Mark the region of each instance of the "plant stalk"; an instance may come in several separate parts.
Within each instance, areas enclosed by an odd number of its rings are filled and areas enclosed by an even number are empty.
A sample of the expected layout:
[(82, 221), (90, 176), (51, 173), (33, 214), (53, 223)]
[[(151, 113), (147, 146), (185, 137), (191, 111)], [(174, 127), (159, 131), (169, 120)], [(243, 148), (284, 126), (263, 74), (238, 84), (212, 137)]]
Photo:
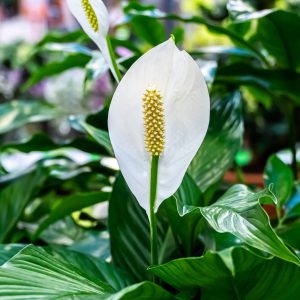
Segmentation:
[(121, 81), (122, 77), (122, 76), (118, 67), (118, 65), (117, 63), (115, 54), (113, 50), (109, 36), (107, 34), (106, 39), (108, 48), (110, 57), (111, 58), (114, 70), (119, 81)]
[[(156, 198), (157, 188), (158, 168), (159, 156), (152, 156), (151, 161), (151, 165), (150, 186), (150, 237), (150, 241), (151, 261), (151, 265), (157, 265), (158, 263), (158, 257), (157, 236), (157, 231), (156, 216), (154, 211)], [(153, 281), (155, 282), (156, 280), (154, 274), (153, 277)]]

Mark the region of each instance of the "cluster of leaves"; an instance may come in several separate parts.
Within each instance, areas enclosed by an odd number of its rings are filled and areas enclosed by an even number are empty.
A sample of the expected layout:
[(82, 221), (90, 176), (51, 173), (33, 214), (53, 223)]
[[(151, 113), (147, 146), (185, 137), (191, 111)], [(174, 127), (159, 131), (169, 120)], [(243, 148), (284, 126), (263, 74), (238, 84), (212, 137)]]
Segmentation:
[[(231, 47), (217, 46), (192, 50), (195, 58), (210, 55), (217, 63), (208, 69), (207, 80), (210, 85), (211, 101), (211, 119), (209, 129), (203, 144), (192, 162), (178, 191), (159, 208), (158, 216), (159, 265), (150, 267), (149, 223), (145, 212), (140, 208), (114, 164), (113, 152), (107, 130), (107, 105), (98, 113), (86, 117), (72, 116), (69, 122), (78, 133), (75, 139), (58, 143), (41, 132), (24, 141), (15, 143), (3, 143), (0, 147), (0, 299), (261, 299), (296, 299), (300, 292), (300, 285), (297, 279), (300, 273), (300, 261), (297, 254), (300, 249), (300, 241), (297, 233), (300, 224), (299, 187), (290, 168), (274, 155), (269, 158), (264, 172), (265, 189), (252, 189), (243, 184), (229, 186), (222, 182), (223, 175), (233, 164), (237, 152), (241, 146), (243, 134), (243, 119), (240, 86), (249, 86), (254, 95), (267, 95), (277, 105), (291, 111), (300, 103), (299, 77), (300, 59), (300, 43), (294, 38), (300, 30), (300, 17), (292, 12), (273, 10), (256, 12), (240, 1), (230, 1), (228, 7), (230, 17), (226, 24), (221, 26), (198, 16), (186, 17), (162, 12), (151, 6), (144, 6), (133, 2), (124, 7), (125, 19), (118, 26), (130, 29), (136, 39), (134, 43), (116, 38), (112, 39), (114, 47), (125, 47), (133, 53), (129, 58), (119, 60), (125, 71), (142, 53), (145, 45), (153, 46), (165, 40), (166, 35), (163, 23), (167, 20), (175, 20), (179, 26), (173, 32), (178, 43), (183, 41), (183, 31), (180, 24), (189, 23), (206, 27), (211, 33), (228, 36), (235, 45)], [(107, 69), (98, 65), (100, 54), (81, 45), (87, 38), (81, 31), (67, 34), (49, 34), (35, 46), (28, 59), (55, 52), (59, 59), (50, 61), (38, 69), (33, 68), (29, 78), (22, 86), (23, 91), (44, 79), (76, 66), (86, 69), (86, 84), (91, 82)], [(62, 110), (43, 101), (16, 100), (0, 104), (0, 133), (3, 137), (30, 123), (51, 120), (66, 114)], [(278, 215), (270, 221), (267, 209), (274, 209)], [(158, 283), (149, 282), (154, 274)], [(108, 213), (104, 208), (109, 203)]]

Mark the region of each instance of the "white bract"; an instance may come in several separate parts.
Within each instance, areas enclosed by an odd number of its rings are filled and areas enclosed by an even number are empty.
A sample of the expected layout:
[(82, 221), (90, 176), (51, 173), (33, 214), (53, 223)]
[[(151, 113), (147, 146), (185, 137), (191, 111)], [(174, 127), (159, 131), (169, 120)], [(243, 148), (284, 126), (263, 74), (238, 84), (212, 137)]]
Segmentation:
[(101, 51), (103, 56), (108, 64), (116, 80), (118, 81), (118, 78), (114, 69), (112, 60), (110, 55), (108, 46), (106, 38), (108, 33), (109, 27), (109, 18), (107, 8), (101, 0), (67, 0), (68, 7), (73, 15), (78, 21), (83, 29), (95, 43)]
[(151, 156), (155, 155), (159, 156), (157, 192), (155, 206), (155, 212), (161, 203), (177, 190), (190, 163), (200, 146), (206, 134), (209, 122), (210, 105), (208, 91), (205, 81), (197, 64), (187, 52), (179, 50), (172, 39), (169, 40), (153, 48), (134, 63), (118, 85), (112, 100), (109, 112), (108, 123), (111, 142), (122, 173), (128, 185), (140, 204), (149, 215), (150, 173)]

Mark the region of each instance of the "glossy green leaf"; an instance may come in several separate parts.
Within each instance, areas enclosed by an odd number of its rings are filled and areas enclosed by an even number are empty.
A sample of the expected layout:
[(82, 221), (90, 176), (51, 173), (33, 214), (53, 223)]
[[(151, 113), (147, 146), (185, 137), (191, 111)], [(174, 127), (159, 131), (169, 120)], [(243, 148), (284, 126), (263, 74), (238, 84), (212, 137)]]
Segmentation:
[(293, 174), (290, 168), (281, 161), (276, 155), (272, 155), (268, 160), (265, 169), (264, 173), (265, 185), (268, 186), (273, 183), (273, 191), (278, 200), (280, 206), (284, 205), (290, 198), (292, 194), (293, 188)]
[(59, 61), (51, 62), (43, 66), (33, 74), (31, 76), (22, 86), (22, 90), (24, 91), (28, 89), (37, 83), (46, 78), (62, 73), (62, 72), (72, 68), (79, 67), (83, 67), (90, 61), (91, 57), (85, 54), (80, 53), (78, 54), (71, 54), (67, 56), (61, 61)]
[(8, 132), (12, 130), (20, 127), (28, 123), (36, 122), (40, 122), (50, 120), (62, 114), (62, 112), (56, 108), (49, 104), (43, 101), (17, 100), (9, 102), (0, 105), (0, 134)]
[(220, 199), (210, 206), (200, 208), (202, 214), (212, 228), (221, 233), (230, 233), (236, 236), (242, 241), (253, 247), (271, 254), (287, 261), (292, 262), (300, 266), (300, 262), (297, 256), (290, 251), (276, 234), (272, 228), (266, 213), (259, 204), (259, 200), (267, 197), (276, 200), (273, 194), (268, 190), (264, 190), (257, 193), (253, 193), (245, 185), (235, 185), (226, 192)]
[(26, 206), (32, 198), (36, 189), (44, 182), (45, 178), (45, 174), (41, 170), (37, 170), (33, 172), (28, 174), (13, 182), (4, 188), (0, 192), (0, 208), (1, 206), (0, 215), (0, 242), (3, 242), (21, 216)]
[(276, 70), (276, 72), (273, 70), (256, 68), (246, 64), (242, 63), (235, 63), (235, 64), (224, 66), (218, 69), (215, 81), (216, 83), (227, 84), (235, 84), (240, 86), (242, 85), (258, 87), (267, 93), (273, 95), (279, 99), (283, 96), (287, 96), (293, 100), (298, 104), (300, 103), (300, 87), (299, 82), (300, 78), (300, 74), (290, 70)]
[[(112, 259), (113, 263), (118, 267), (127, 271), (136, 282), (150, 278), (150, 274), (146, 271), (150, 264), (150, 234), (149, 221), (145, 211), (139, 205), (137, 201), (129, 189), (121, 173), (116, 179), (113, 188), (112, 194), (109, 203), (109, 213), (108, 224), (110, 236)], [(168, 230), (168, 226), (165, 222), (159, 209), (157, 216), (158, 236), (159, 261), (163, 261), (169, 257), (169, 249), (172, 253), (174, 244), (172, 239), (169, 239)]]
[(243, 123), (241, 111), (240, 94), (239, 92), (234, 92), (221, 97), (217, 95), (212, 96), (210, 123), (207, 134), (204, 141), (190, 165), (188, 172), (195, 181), (202, 192), (204, 192), (212, 185), (219, 181), (233, 162), (236, 154), (240, 147), (243, 133)]
[(34, 233), (35, 238), (39, 236), (49, 225), (67, 216), (73, 212), (83, 209), (83, 208), (91, 206), (101, 202), (109, 200), (110, 193), (104, 192), (91, 192), (89, 193), (75, 194), (57, 201), (56, 204), (51, 211), (49, 215), (39, 226), (35, 234)]
[(57, 299), (61, 298), (68, 299), (105, 299), (104, 296), (113, 293), (114, 289), (109, 285), (101, 281), (96, 277), (84, 272), (69, 262), (60, 260), (49, 254), (45, 250), (33, 246), (29, 246), (22, 250), (10, 260), (0, 267), (0, 299), (23, 299), (27, 298), (34, 299)]
[(117, 293), (116, 293), (108, 298), (106, 299), (109, 300), (131, 300), (135, 299), (142, 300), (156, 299), (163, 300), (171, 300), (176, 298), (171, 294), (159, 286), (151, 282), (149, 282), (145, 281), (125, 288)]
[(0, 244), (0, 266), (3, 264), (17, 253), (26, 246), (22, 244)]
[(127, 273), (116, 268), (113, 265), (93, 256), (76, 252), (63, 247), (52, 246), (44, 248), (46, 251), (57, 259), (69, 263), (78, 269), (83, 271), (91, 276), (99, 279), (102, 281), (107, 283), (113, 287), (117, 291), (122, 289), (126, 287), (131, 284), (130, 278)]
[(125, 270), (136, 280), (141, 280), (147, 278), (147, 268), (150, 262), (149, 223), (145, 212), (139, 205), (127, 186), (122, 176), (120, 174), (115, 182), (109, 204), (109, 221), (108, 223), (110, 235), (112, 258), (115, 265)]
[(205, 26), (207, 29), (216, 34), (219, 34), (227, 36), (234, 42), (238, 45), (250, 51), (259, 59), (264, 62), (266, 62), (265, 57), (251, 44), (238, 34), (228, 29), (223, 26), (220, 26), (203, 18), (199, 16), (184, 16), (173, 14), (168, 14), (161, 11), (152, 6), (148, 6), (135, 2), (131, 2), (125, 7), (126, 17), (125, 22), (127, 22), (132, 18), (138, 16), (143, 16), (144, 18), (164, 20), (169, 20), (178, 21), (186, 23), (193, 23)]
[(162, 207), (168, 217), (168, 221), (172, 229), (173, 234), (177, 235), (179, 240), (182, 244), (181, 252), (184, 254), (189, 255), (193, 252), (194, 243), (199, 233), (199, 225), (201, 220), (203, 220), (202, 216), (197, 209), (192, 211), (193, 212), (186, 213), (190, 207), (201, 206), (201, 194), (199, 189), (196, 184), (190, 176), (186, 174), (179, 188), (173, 196), (169, 199), (163, 202)]
[(186, 258), (174, 260), (166, 264), (151, 268), (152, 272), (179, 290), (190, 290), (194, 288), (201, 288), (202, 300), (213, 300), (217, 299), (230, 300), (247, 299), (245, 300), (260, 299), (272, 300), (275, 299), (285, 300), (294, 299), (300, 292), (300, 285), (297, 278), (300, 274), (300, 268), (295, 265), (276, 258), (270, 259), (264, 259), (253, 254), (243, 248), (238, 247), (219, 252), (207, 252), (204, 256), (200, 257)]
[(273, 11), (258, 20), (257, 34), (263, 46), (268, 52), (272, 56), (276, 59), (277, 64), (285, 68), (288, 68), (298, 70), (300, 69), (300, 40), (295, 38), (298, 34), (300, 30), (300, 16), (293, 12), (279, 10), (277, 11)]
[(113, 149), (110, 141), (108, 132), (101, 129), (99, 129), (93, 126), (78, 118), (72, 117), (70, 120), (71, 124), (75, 129), (87, 132), (92, 138), (107, 150), (109, 154), (113, 155)]

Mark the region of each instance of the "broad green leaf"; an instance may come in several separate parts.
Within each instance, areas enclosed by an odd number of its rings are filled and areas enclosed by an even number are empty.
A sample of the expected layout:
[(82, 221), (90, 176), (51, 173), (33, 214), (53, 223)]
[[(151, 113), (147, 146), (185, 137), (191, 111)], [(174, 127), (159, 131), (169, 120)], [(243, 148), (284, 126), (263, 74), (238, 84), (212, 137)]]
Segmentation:
[(264, 174), (265, 184), (268, 186), (273, 183), (273, 191), (278, 200), (280, 206), (283, 206), (290, 198), (292, 194), (293, 186), (293, 174), (290, 168), (281, 161), (276, 155), (272, 155), (268, 160), (265, 169)]
[[(276, 233), (282, 238), (286, 244), (295, 249), (300, 250), (300, 237), (299, 233), (300, 229), (300, 219), (298, 219), (293, 222), (291, 222), (284, 224), (277, 228)], [(298, 206), (298, 212), (300, 212), (300, 208)]]
[(235, 84), (239, 86), (244, 85), (257, 87), (261, 89), (267, 93), (272, 95), (279, 99), (283, 96), (286, 96), (292, 99), (295, 103), (300, 104), (300, 87), (299, 82), (300, 78), (300, 74), (297, 73), (291, 70), (280, 70), (262, 69), (258, 68), (242, 63), (236, 63), (230, 65), (224, 66), (219, 68), (216, 76), (215, 83), (228, 84)]
[(147, 278), (147, 270), (150, 260), (149, 223), (145, 212), (139, 205), (127, 186), (122, 176), (119, 174), (115, 182), (109, 204), (109, 221), (108, 223), (110, 235), (111, 248), (113, 263), (120, 268), (125, 270), (137, 281)]
[(296, 70), (300, 70), (300, 58), (299, 54), (300, 50), (300, 43), (299, 39), (295, 39), (300, 30), (300, 17), (297, 13), (280, 10), (273, 11), (270, 11), (262, 16), (252, 16), (252, 18), (258, 19), (257, 35), (262, 45), (275, 60), (278, 65), (284, 68), (288, 68)]
[(188, 172), (195, 181), (202, 192), (204, 192), (212, 185), (219, 181), (233, 162), (236, 154), (240, 147), (243, 133), (243, 124), (240, 103), (240, 92), (234, 92), (221, 97), (218, 95), (214, 95), (211, 106), (210, 123), (207, 134), (202, 145), (190, 165)]
[(228, 36), (233, 42), (242, 47), (252, 52), (257, 58), (263, 62), (267, 62), (265, 58), (252, 44), (244, 39), (238, 34), (228, 29), (223, 26), (220, 26), (201, 17), (197, 16), (184, 16), (173, 14), (168, 14), (161, 11), (157, 9), (153, 6), (148, 6), (135, 2), (129, 2), (125, 8), (126, 16), (124, 23), (126, 23), (134, 17), (139, 16), (143, 16), (150, 19), (169, 20), (178, 21), (186, 23), (193, 23), (204, 26), (213, 33)]
[[(109, 203), (109, 213), (108, 224), (110, 236), (112, 259), (113, 263), (118, 267), (127, 271), (136, 282), (147, 279), (151, 275), (147, 270), (150, 264), (150, 236), (149, 221), (145, 211), (139, 205), (137, 201), (129, 189), (121, 173), (117, 178), (114, 184), (112, 194)], [(165, 260), (169, 253), (168, 250), (174, 246), (173, 241), (168, 235), (168, 227), (164, 220), (160, 210), (157, 215), (159, 260)]]
[(43, 183), (45, 179), (45, 175), (42, 170), (38, 169), (38, 170), (28, 174), (13, 182), (4, 188), (0, 192), (0, 208), (1, 206), (0, 215), (0, 242), (3, 242), (21, 216), (26, 206), (32, 198), (36, 189)]
[(61, 61), (59, 61), (51, 62), (41, 67), (38, 71), (34, 72), (31, 76), (22, 86), (22, 91), (24, 91), (28, 89), (40, 81), (51, 76), (61, 73), (72, 68), (79, 67), (83, 67), (90, 61), (91, 57), (85, 54), (80, 53), (78, 54), (71, 54), (67, 56)]
[(113, 149), (110, 141), (108, 132), (90, 125), (84, 121), (79, 119), (79, 118), (72, 117), (70, 120), (71, 124), (74, 128), (78, 130), (82, 130), (86, 132), (97, 142), (107, 150), (109, 154), (113, 155)]
[(71, 264), (78, 269), (83, 271), (93, 277), (100, 279), (100, 280), (109, 284), (116, 290), (120, 290), (126, 287), (131, 284), (130, 278), (127, 273), (118, 269), (112, 265), (98, 258), (93, 257), (93, 256), (72, 251), (63, 247), (52, 246), (44, 248), (48, 253), (52, 255), (57, 259)]
[(155, 274), (171, 285), (180, 290), (190, 290), (194, 288), (201, 288), (202, 300), (213, 300), (217, 299), (228, 300), (234, 300), (243, 299), (247, 300), (260, 299), (272, 300), (277, 299), (283, 300), (296, 299), (300, 292), (300, 285), (297, 278), (300, 276), (300, 268), (295, 265), (276, 258), (270, 259), (264, 259), (253, 254), (241, 247), (238, 247), (219, 252), (207, 252), (204, 256), (200, 257), (186, 258), (174, 260), (168, 263), (149, 269)]
[(34, 236), (35, 238), (39, 236), (48, 226), (57, 221), (67, 216), (73, 212), (77, 211), (82, 209), (104, 201), (108, 201), (110, 193), (104, 192), (92, 192), (88, 193), (84, 193), (72, 195), (68, 197), (58, 200), (49, 215), (39, 226)]
[(22, 126), (28, 123), (36, 122), (40, 122), (50, 120), (62, 114), (62, 112), (53, 106), (43, 101), (19, 100), (8, 102), (0, 105), (0, 134), (5, 133)]
[(199, 233), (199, 225), (201, 220), (203, 220), (202, 215), (196, 210), (191, 211), (193, 212), (186, 213), (190, 207), (197, 206), (201, 206), (201, 195), (199, 189), (191, 177), (187, 174), (186, 174), (179, 188), (175, 194), (169, 199), (163, 202), (162, 206), (168, 218), (168, 221), (172, 229), (173, 234), (177, 235), (179, 240), (182, 244), (181, 252), (185, 253), (187, 255), (191, 255), (193, 252), (194, 243)]
[(156, 299), (163, 300), (170, 300), (174, 299), (175, 300), (175, 297), (161, 287), (151, 282), (149, 282), (145, 281), (145, 282), (138, 283), (131, 286), (127, 287), (120, 291), (107, 298), (107, 300), (131, 300), (135, 299), (142, 300)]
[(0, 299), (60, 299), (105, 299), (104, 296), (113, 293), (114, 289), (109, 285), (101, 281), (96, 277), (79, 269), (69, 262), (60, 260), (49, 254), (43, 249), (32, 246), (28, 246), (22, 250), (0, 268)]
[(236, 236), (242, 241), (253, 247), (271, 254), (287, 261), (292, 262), (300, 266), (300, 262), (297, 256), (290, 251), (276, 234), (272, 228), (266, 213), (259, 204), (260, 199), (268, 197), (276, 200), (271, 192), (267, 190), (264, 190), (257, 193), (253, 193), (245, 185), (235, 185), (226, 192), (220, 199), (210, 206), (200, 208), (201, 213), (213, 229), (221, 233), (230, 233)]
[(76, 148), (85, 152), (90, 153), (100, 154), (105, 153), (104, 147), (100, 146), (97, 142), (92, 140), (93, 139), (88, 139), (84, 137), (78, 137), (71, 141), (67, 143), (56, 143), (47, 135), (42, 133), (38, 133), (27, 139), (17, 143), (12, 143), (0, 145), (0, 150), (2, 153), (10, 149), (14, 149), (20, 151), (24, 153), (28, 153), (34, 151), (43, 151), (45, 152), (65, 147), (70, 148)]
[(0, 244), (0, 266), (3, 264), (8, 260), (22, 249), (26, 246), (22, 244)]

